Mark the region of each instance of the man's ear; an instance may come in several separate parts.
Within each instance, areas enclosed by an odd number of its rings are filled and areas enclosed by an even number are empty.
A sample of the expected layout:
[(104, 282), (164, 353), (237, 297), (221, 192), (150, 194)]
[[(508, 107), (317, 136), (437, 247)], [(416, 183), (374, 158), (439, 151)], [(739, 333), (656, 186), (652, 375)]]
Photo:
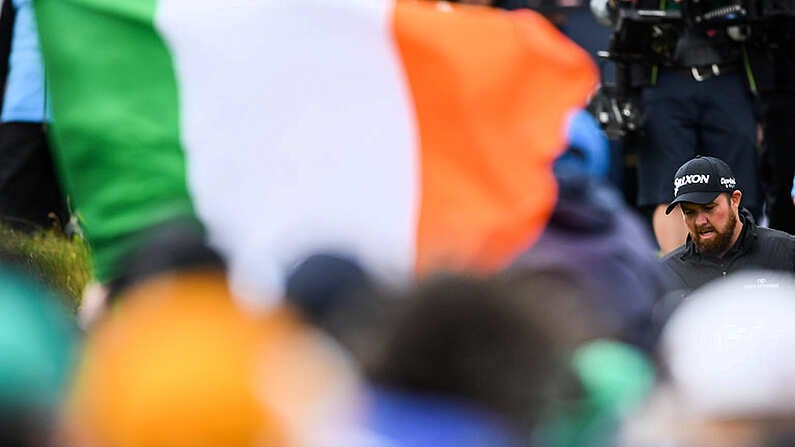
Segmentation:
[(734, 190), (730, 196), (730, 202), (732, 207), (735, 208), (739, 208), (739, 205), (741, 201), (742, 195), (741, 191), (737, 190)]

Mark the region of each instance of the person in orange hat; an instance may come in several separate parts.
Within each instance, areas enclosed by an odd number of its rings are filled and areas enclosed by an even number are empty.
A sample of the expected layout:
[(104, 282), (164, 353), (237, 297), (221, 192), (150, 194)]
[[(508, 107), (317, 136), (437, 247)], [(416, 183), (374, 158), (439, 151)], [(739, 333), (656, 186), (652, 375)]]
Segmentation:
[(279, 308), (262, 315), (248, 313), (236, 305), (227, 287), (225, 275), (219, 272), (191, 271), (157, 275), (126, 290), (116, 306), (89, 337), (69, 404), (65, 435), (68, 445), (106, 447), (181, 447), (292, 446), (315, 445), (314, 437), (340, 437), (352, 432), (357, 401), (357, 378), (351, 366), (329, 341), (308, 329), (288, 310)]

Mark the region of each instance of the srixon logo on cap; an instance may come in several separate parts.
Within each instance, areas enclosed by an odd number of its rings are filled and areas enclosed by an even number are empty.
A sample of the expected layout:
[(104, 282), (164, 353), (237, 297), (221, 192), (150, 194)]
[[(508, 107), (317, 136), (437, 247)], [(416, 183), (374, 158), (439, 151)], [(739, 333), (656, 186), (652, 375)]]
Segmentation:
[(710, 175), (706, 174), (694, 174), (690, 175), (685, 175), (681, 177), (675, 178), (674, 183), (674, 196), (678, 196), (678, 190), (683, 186), (691, 184), (708, 184), (709, 182)]

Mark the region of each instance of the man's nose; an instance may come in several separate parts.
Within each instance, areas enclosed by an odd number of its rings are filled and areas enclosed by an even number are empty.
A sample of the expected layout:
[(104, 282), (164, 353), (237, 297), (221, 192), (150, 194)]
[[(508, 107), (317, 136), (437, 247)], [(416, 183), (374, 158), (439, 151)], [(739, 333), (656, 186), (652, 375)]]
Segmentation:
[(698, 212), (696, 215), (695, 223), (698, 225), (703, 225), (708, 223), (707, 215), (703, 212)]

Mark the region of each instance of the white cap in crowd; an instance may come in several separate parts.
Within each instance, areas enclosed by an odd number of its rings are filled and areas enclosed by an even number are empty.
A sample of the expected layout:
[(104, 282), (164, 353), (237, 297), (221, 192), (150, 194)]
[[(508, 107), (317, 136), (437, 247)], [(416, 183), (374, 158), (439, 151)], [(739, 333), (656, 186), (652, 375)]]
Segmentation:
[(795, 280), (791, 275), (766, 272), (743, 272), (731, 277), (713, 282), (692, 294), (674, 314), (664, 330), (662, 341), (662, 356), (670, 374), (671, 385), (684, 410), (693, 412), (694, 416), (710, 418), (725, 418), (768, 417), (795, 413), (795, 293)]

